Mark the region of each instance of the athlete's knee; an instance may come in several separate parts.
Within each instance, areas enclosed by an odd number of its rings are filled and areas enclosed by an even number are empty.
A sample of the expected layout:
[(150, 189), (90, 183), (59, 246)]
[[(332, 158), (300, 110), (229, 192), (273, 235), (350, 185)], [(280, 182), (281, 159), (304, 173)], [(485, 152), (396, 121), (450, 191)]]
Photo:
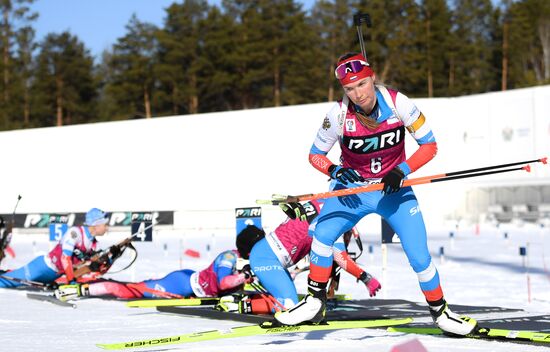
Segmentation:
[(416, 256), (408, 258), (411, 266), (416, 273), (418, 273), (422, 272), (426, 270), (431, 266), (433, 265), (431, 256), (428, 254), (429, 255), (420, 256)]
[(313, 258), (313, 255), (322, 257), (327, 258), (332, 258), (333, 255), (332, 246), (324, 243), (320, 241), (315, 237), (312, 242), (311, 249), (311, 254), (312, 254), (311, 258)]
[(315, 230), (314, 235), (314, 239), (321, 243), (330, 247), (332, 247), (332, 246), (336, 240), (338, 238), (339, 234), (328, 226), (318, 226)]

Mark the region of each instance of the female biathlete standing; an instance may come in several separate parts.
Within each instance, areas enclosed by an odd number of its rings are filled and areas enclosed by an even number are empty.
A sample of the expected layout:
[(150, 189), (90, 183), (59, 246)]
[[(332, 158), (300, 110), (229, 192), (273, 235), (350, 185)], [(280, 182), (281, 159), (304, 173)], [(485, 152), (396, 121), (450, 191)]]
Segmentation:
[[(282, 324), (293, 325), (306, 321), (319, 322), (324, 318), (327, 285), (333, 260), (332, 247), (336, 239), (343, 233), (349, 230), (369, 213), (376, 213), (383, 217), (400, 237), (402, 247), (419, 281), (420, 287), (428, 303), (435, 324), (445, 332), (461, 335), (469, 334), (475, 327), (475, 321), (466, 317), (460, 317), (450, 310), (444, 298), (438, 273), (428, 250), (426, 230), (417, 200), (411, 187), (401, 187), (404, 178), (431, 160), (438, 151), (435, 138), (423, 115), (410, 99), (401, 93), (375, 84), (376, 76), (362, 54), (348, 53), (339, 59), (335, 73), (345, 92), (343, 99), (335, 104), (324, 119), (310, 151), (309, 160), (314, 167), (336, 181), (335, 189), (352, 188), (371, 183), (383, 183), (383, 190), (327, 199), (318, 219), (310, 254), (311, 261), (308, 282), (308, 295), (297, 305), (291, 309), (276, 314), (275, 318)], [(420, 146), (408, 160), (405, 153), (405, 128)], [(336, 142), (340, 144), (342, 165), (335, 165), (326, 156)]]

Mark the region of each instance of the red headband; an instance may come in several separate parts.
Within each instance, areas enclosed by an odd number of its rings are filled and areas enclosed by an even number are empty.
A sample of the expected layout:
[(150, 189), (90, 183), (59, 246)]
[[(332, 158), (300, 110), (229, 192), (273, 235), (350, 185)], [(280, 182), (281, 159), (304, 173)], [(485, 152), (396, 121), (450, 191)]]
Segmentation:
[[(366, 58), (362, 54), (358, 54), (351, 57), (345, 59), (338, 62), (335, 72), (338, 77), (338, 71), (344, 69), (345, 75), (344, 77), (339, 79), (341, 85), (344, 85), (355, 82), (361, 79), (368, 77), (373, 76), (374, 72), (368, 65)], [(341, 67), (344, 64), (351, 62), (352, 61), (360, 61), (365, 63), (361, 63), (359, 70), (355, 70), (348, 65)]]

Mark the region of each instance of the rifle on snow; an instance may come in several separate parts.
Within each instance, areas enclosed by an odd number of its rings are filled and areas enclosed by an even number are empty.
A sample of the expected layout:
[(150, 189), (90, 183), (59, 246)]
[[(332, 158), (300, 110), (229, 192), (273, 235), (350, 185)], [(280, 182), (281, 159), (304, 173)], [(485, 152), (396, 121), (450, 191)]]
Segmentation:
[(0, 263), (5, 257), (5, 252), (11, 240), (12, 234), (13, 229), (15, 221), (15, 213), (20, 200), (22, 198), (19, 194), (17, 201), (13, 211), (11, 220), (6, 227), (5, 224), (4, 219), (0, 217), (0, 231), (5, 226), (4, 232), (0, 232)]

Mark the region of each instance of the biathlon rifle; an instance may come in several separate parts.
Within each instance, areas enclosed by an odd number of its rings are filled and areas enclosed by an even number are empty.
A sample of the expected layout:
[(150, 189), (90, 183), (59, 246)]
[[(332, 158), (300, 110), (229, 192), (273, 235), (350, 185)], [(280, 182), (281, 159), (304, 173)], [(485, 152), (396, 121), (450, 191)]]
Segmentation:
[[(6, 249), (8, 245), (10, 240), (11, 235), (10, 237), (9, 224), (6, 228), (4, 219), (0, 216), (0, 232), (0, 244), (0, 262), (4, 259), (5, 255), (5, 249)], [(3, 231), (1, 230), (3, 229), (5, 230)]]
[(101, 250), (96, 253), (90, 258), (83, 263), (74, 267), (74, 277), (78, 278), (91, 272), (98, 272), (102, 274), (106, 273), (117, 259), (121, 257), (124, 252), (127, 248), (131, 248), (136, 254), (133, 260), (124, 268), (119, 271), (124, 270), (133, 264), (137, 258), (137, 251), (132, 244), (132, 239), (154, 225), (151, 224), (118, 243), (104, 250)]
[(118, 243), (109, 247), (108, 249), (98, 251), (90, 258), (83, 263), (75, 266), (74, 273), (74, 277), (78, 278), (91, 272), (98, 272), (102, 274), (106, 273), (112, 265), (122, 254), (128, 247), (135, 249), (131, 243), (132, 237), (129, 237)]
[(11, 220), (6, 226), (3, 218), (0, 218), (0, 231), (5, 225), (4, 231), (0, 235), (0, 263), (5, 257), (5, 251), (9, 244), (11, 240), (12, 233), (15, 221), (15, 215), (17, 207), (22, 196), (18, 194), (18, 198), (12, 214)]

